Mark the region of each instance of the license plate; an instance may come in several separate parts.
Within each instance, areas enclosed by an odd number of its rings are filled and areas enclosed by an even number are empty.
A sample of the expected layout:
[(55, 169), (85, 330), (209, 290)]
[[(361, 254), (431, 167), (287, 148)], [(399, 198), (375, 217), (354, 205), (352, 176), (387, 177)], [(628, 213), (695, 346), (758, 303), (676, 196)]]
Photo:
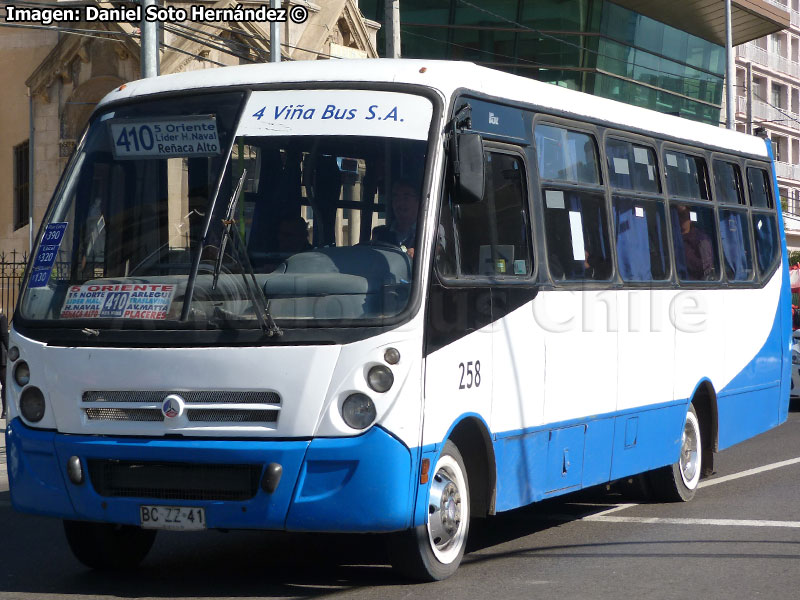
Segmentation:
[(142, 528), (151, 529), (161, 529), (185, 531), (206, 529), (206, 522), (204, 508), (194, 507), (140, 505), (140, 519)]

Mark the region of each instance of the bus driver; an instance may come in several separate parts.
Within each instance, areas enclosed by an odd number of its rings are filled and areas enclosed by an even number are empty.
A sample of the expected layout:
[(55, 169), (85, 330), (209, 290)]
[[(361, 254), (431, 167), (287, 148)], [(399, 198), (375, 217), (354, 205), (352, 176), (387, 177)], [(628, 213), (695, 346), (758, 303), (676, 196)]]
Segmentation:
[(383, 242), (399, 246), (404, 249), (410, 258), (414, 259), (414, 249), (416, 245), (416, 233), (417, 217), (420, 199), (416, 186), (404, 179), (393, 183), (391, 198), (394, 218), (390, 226), (382, 225), (375, 228), (372, 233), (372, 240)]

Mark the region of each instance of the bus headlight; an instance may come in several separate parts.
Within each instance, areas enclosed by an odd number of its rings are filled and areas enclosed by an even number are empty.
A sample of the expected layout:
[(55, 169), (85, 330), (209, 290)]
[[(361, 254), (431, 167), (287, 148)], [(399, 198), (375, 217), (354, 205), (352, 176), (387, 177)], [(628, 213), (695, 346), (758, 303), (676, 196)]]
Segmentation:
[(394, 365), (398, 363), (400, 359), (400, 355), (399, 351), (395, 348), (391, 347), (386, 350), (384, 354), (384, 360), (389, 364)]
[(368, 373), (367, 380), (369, 387), (375, 391), (381, 393), (388, 391), (392, 386), (394, 381), (394, 377), (391, 369), (383, 365), (378, 365), (371, 367)]
[(19, 348), (16, 346), (12, 346), (8, 351), (8, 358), (11, 362), (15, 362), (19, 357), (20, 355)]
[(29, 366), (26, 362), (22, 361), (15, 366), (14, 373), (14, 378), (17, 384), (22, 387), (26, 386), (30, 381), (30, 371)]
[(43, 393), (39, 388), (32, 386), (24, 390), (21, 395), (19, 403), (22, 415), (28, 422), (35, 423), (41, 421), (45, 413), (45, 401)]
[(792, 363), (796, 365), (800, 363), (800, 353), (793, 351), (792, 354)]
[(355, 393), (350, 395), (344, 400), (341, 410), (343, 419), (348, 426), (354, 429), (361, 430), (365, 429), (373, 423), (376, 417), (376, 409), (374, 404), (370, 398), (366, 395), (361, 393)]

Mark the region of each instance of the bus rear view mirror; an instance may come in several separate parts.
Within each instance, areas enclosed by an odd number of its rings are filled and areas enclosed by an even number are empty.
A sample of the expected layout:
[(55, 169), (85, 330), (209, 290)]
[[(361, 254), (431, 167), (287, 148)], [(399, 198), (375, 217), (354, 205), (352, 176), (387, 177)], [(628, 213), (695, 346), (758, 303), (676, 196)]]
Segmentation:
[(475, 133), (458, 133), (456, 137), (456, 148), (454, 153), (457, 157), (452, 155), (455, 190), (454, 198), (456, 203), (461, 204), (477, 203), (483, 200), (484, 194), (484, 161), (482, 139), (480, 135)]

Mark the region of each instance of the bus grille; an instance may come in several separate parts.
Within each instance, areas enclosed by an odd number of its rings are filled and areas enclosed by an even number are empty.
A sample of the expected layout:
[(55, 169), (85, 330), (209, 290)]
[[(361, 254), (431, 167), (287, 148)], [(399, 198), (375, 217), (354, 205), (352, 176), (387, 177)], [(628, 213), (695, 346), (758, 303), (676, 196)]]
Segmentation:
[(86, 416), (91, 420), (135, 421), (164, 421), (164, 416), (160, 409), (136, 409), (114, 408), (85, 408)]
[(152, 391), (88, 391), (83, 394), (81, 407), (88, 420), (95, 421), (162, 422), (166, 420), (161, 408), (162, 403), (169, 394), (177, 394), (184, 400), (187, 420), (193, 423), (277, 423), (282, 400), (278, 393), (270, 391), (263, 392), (245, 391), (198, 391), (186, 392)]
[(208, 464), (145, 462), (106, 460), (88, 460), (88, 470), (92, 485), (98, 494), (105, 497), (133, 497), (178, 500), (249, 500), (257, 494), (262, 465), (236, 464)]

